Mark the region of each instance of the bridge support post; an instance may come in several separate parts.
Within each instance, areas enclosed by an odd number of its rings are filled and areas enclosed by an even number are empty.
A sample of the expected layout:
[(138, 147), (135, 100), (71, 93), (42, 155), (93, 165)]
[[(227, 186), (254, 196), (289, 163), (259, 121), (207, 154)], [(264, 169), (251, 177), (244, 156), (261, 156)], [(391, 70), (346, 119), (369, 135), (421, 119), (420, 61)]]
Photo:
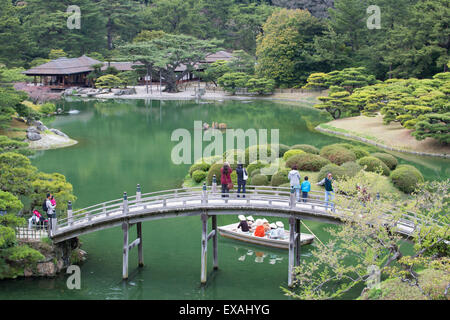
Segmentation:
[(213, 269), (216, 270), (218, 269), (218, 240), (217, 221), (217, 217), (218, 216), (214, 215), (212, 217), (212, 232), (214, 232), (213, 239)]
[(144, 266), (143, 253), (143, 249), (142, 230), (142, 223), (140, 222), (136, 224), (137, 228), (137, 239), (139, 239), (138, 250), (138, 263), (139, 267), (143, 267)]
[(300, 223), (300, 219), (296, 219), (295, 224), (296, 241), (295, 242), (295, 266), (299, 266), (300, 264), (301, 243), (301, 238)]
[(123, 232), (124, 236), (123, 247), (123, 278), (124, 280), (128, 279), (128, 263), (129, 243), (128, 245), (129, 237), (129, 224), (125, 222), (122, 225)]
[(201, 253), (201, 283), (204, 284), (206, 283), (207, 275), (207, 248), (208, 236), (207, 234), (208, 216), (206, 212), (205, 212), (201, 214), (202, 226), (202, 235), (201, 248), (202, 246)]
[(73, 211), (72, 209), (72, 205), (71, 201), (68, 201), (68, 211), (67, 209), (68, 222), (69, 226), (72, 226), (73, 224), (73, 219), (72, 215)]
[(293, 287), (294, 281), (294, 270), (295, 264), (296, 238), (295, 240), (296, 232), (296, 222), (294, 217), (290, 217), (289, 220), (289, 225), (290, 235), (289, 244), (288, 265), (288, 285), (289, 287)]

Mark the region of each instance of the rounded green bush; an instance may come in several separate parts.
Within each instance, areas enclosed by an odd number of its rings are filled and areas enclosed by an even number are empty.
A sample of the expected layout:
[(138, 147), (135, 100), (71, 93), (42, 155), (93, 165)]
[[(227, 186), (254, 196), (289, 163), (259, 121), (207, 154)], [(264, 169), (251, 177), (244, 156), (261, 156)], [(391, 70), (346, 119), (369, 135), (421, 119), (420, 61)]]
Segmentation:
[(390, 170), (392, 170), (396, 168), (398, 164), (398, 162), (396, 158), (390, 154), (386, 153), (374, 153), (370, 155), (377, 158), (378, 158), (386, 164)]
[(318, 182), (319, 182), (326, 177), (328, 173), (332, 173), (333, 178), (336, 179), (340, 179), (347, 175), (346, 169), (342, 167), (332, 163), (330, 163), (323, 167), (319, 172), (318, 177), (317, 175)]
[(247, 166), (246, 170), (249, 176), (251, 176), (253, 171), (257, 169), (260, 169), (269, 166), (269, 164), (265, 162), (261, 161), (257, 161), (252, 163)]
[(16, 237), (15, 232), (13, 228), (0, 225), (0, 248), (6, 248), (13, 245), (15, 243), (16, 239)]
[(279, 187), (286, 187), (290, 188), (290, 183), (288, 182), (289, 183), (284, 183), (278, 186)]
[(295, 164), (299, 170), (306, 171), (312, 171), (316, 172), (321, 170), (324, 166), (330, 163), (330, 161), (318, 155), (307, 153), (299, 154), (290, 157), (286, 162), (286, 167), (291, 168)]
[[(245, 164), (248, 164), (252, 160), (252, 161), (261, 160), (261, 155), (269, 157), (271, 156), (273, 150), (270, 146), (270, 145), (265, 144), (267, 145), (255, 145), (251, 146), (246, 149), (245, 150)], [(256, 155), (256, 159), (251, 159), (250, 158), (250, 154), (252, 154), (254, 158)]]
[(355, 154), (357, 160), (363, 157), (371, 155), (370, 154), (370, 153), (364, 149), (362, 147), (353, 145), (348, 143), (336, 143), (338, 144), (333, 144), (330, 146), (341, 147), (342, 147), (351, 151)]
[(296, 144), (298, 145), (294, 145), (290, 148), (291, 150), (296, 149), (305, 151), (305, 152), (318, 155), (320, 151), (319, 150), (319, 149), (311, 145), (305, 144)]
[(355, 162), (347, 162), (341, 165), (341, 166), (345, 171), (347, 176), (352, 177), (356, 175), (360, 170), (362, 170), (361, 166), (357, 163)]
[(274, 186), (278, 186), (285, 183), (288, 183), (289, 181), (288, 177), (289, 169), (285, 169), (277, 172), (272, 176), (271, 181), (271, 185)]
[(207, 185), (212, 185), (212, 180), (215, 173), (216, 176), (216, 180), (218, 185), (220, 185), (221, 172), (220, 171), (223, 165), (223, 163), (216, 163), (212, 165), (211, 166), (208, 172), (207, 179)]
[(322, 148), (319, 155), (329, 160), (333, 163), (339, 165), (343, 164), (343, 163), (356, 160), (356, 156), (354, 152), (350, 150), (340, 146), (336, 146), (330, 145), (331, 146), (326, 146)]
[(251, 179), (251, 185), (260, 186), (267, 186), (269, 185), (269, 181), (266, 175), (259, 174), (255, 174)]
[(193, 172), (192, 175), (193, 180), (198, 183), (205, 179), (208, 174), (207, 172), (201, 170), (197, 170)]
[(256, 169), (254, 170), (253, 170), (251, 174), (248, 176), (252, 177), (257, 174), (261, 174), (261, 170), (260, 169)]
[(400, 190), (408, 194), (414, 192), (418, 184), (424, 181), (423, 175), (415, 167), (408, 165), (400, 165), (391, 173), (390, 178), (394, 185)]
[[(279, 157), (283, 157), (284, 153), (291, 149), (288, 145), (282, 144), (278, 144), (278, 149)], [(271, 148), (274, 149), (277, 145), (275, 144), (271, 144)]]
[(200, 170), (206, 172), (208, 171), (211, 165), (205, 162), (200, 162), (202, 163), (195, 163), (190, 167), (189, 171), (189, 175), (192, 177), (194, 171)]
[(371, 172), (376, 172), (380, 171), (380, 167), (383, 175), (389, 176), (390, 172), (390, 170), (384, 162), (377, 158), (376, 157), (368, 156), (369, 157), (364, 157), (358, 160), (358, 164), (363, 167), (366, 166), (365, 170)]
[(291, 149), (293, 150), (288, 150), (283, 156), (283, 160), (287, 160), (291, 157), (295, 155), (302, 154), (306, 153), (302, 150), (296, 149)]

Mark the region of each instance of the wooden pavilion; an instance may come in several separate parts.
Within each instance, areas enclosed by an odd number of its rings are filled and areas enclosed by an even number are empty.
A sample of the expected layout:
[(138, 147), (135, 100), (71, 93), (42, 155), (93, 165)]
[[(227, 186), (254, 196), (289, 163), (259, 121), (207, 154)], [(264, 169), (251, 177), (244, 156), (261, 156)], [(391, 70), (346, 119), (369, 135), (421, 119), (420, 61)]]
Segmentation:
[(22, 73), (28, 76), (33, 76), (35, 85), (38, 83), (37, 78), (38, 76), (40, 78), (39, 83), (46, 86), (57, 89), (62, 89), (73, 86), (89, 86), (90, 82), (87, 76), (94, 70), (92, 66), (98, 64), (102, 64), (103, 62), (97, 60), (84, 55), (78, 58), (67, 58), (63, 57), (30, 69)]

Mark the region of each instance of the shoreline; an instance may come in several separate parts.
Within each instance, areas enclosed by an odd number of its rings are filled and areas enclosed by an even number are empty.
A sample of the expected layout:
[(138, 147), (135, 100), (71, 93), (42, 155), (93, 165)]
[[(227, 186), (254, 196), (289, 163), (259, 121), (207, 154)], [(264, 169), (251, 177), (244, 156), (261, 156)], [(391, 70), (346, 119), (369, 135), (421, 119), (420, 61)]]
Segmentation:
[(78, 141), (70, 138), (66, 138), (52, 133), (41, 133), (41, 139), (36, 141), (25, 140), (29, 145), (28, 147), (29, 149), (38, 151), (49, 150), (64, 148), (72, 146), (78, 144)]
[(441, 154), (425, 152), (403, 149), (398, 148), (389, 146), (366, 138), (360, 137), (355, 134), (347, 133), (324, 128), (322, 128), (320, 124), (315, 129), (320, 132), (327, 134), (331, 134), (336, 136), (348, 138), (348, 139), (366, 143), (380, 148), (392, 151), (420, 156), (438, 157), (439, 158), (450, 159), (450, 154)]

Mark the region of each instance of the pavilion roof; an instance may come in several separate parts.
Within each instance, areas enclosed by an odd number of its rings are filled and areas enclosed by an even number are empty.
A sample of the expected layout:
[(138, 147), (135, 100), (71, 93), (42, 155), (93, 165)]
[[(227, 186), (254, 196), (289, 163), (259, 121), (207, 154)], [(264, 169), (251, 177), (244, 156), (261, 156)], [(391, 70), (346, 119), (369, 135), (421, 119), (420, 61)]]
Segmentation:
[(23, 72), (23, 74), (30, 75), (67, 75), (81, 73), (89, 72), (93, 70), (92, 65), (101, 64), (102, 62), (84, 55), (78, 58), (64, 58), (66, 57), (59, 58), (30, 69)]

